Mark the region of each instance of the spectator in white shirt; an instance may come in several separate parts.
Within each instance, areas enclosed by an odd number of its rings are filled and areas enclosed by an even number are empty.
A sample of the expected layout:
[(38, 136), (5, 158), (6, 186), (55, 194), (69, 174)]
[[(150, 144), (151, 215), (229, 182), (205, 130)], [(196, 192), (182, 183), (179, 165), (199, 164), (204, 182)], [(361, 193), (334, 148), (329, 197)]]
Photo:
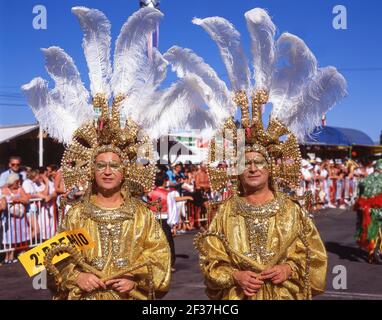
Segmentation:
[(49, 179), (49, 176), (53, 178), (52, 171), (54, 175), (57, 171), (46, 169), (48, 170), (40, 170), (40, 185), (44, 186), (45, 201), (41, 209), (40, 217), (39, 217), (41, 236), (43, 240), (47, 240), (54, 236), (57, 230), (58, 224), (57, 207), (56, 202), (57, 194), (54, 185), (54, 181)]
[(19, 175), (21, 180), (25, 180), (26, 178), (26, 173), (23, 171), (21, 171), (21, 157), (17, 156), (11, 156), (9, 159), (9, 164), (8, 162), (9, 169), (3, 172), (0, 176), (0, 187), (4, 187), (6, 185), (7, 179), (12, 173), (18, 174)]
[(42, 204), (41, 201), (46, 201), (48, 197), (48, 192), (47, 188), (44, 184), (40, 184), (40, 174), (39, 170), (31, 170), (27, 175), (27, 179), (23, 182), (22, 187), (28, 197), (29, 203), (27, 210), (27, 214), (28, 222), (31, 228), (31, 236), (33, 240), (37, 241), (37, 236), (40, 232), (40, 229), (38, 221), (38, 214)]
[(20, 186), (20, 180), (18, 174), (13, 173), (8, 176), (5, 186), (1, 188), (1, 194), (5, 197), (8, 204), (7, 207), (7, 214), (2, 216), (3, 243), (6, 247), (16, 249), (6, 252), (5, 263), (13, 263), (18, 261), (14, 257), (14, 252), (25, 247), (26, 242), (29, 240), (29, 233), (27, 228), (26, 211), (26, 207), (28, 204), (28, 198), (24, 191)]

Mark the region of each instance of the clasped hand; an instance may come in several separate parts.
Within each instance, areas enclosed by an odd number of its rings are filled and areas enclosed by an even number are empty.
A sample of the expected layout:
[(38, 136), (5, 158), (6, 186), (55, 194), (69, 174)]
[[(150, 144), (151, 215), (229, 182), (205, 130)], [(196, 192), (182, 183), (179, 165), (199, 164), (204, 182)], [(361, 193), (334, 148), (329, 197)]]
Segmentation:
[(89, 293), (93, 291), (98, 289), (102, 289), (106, 290), (109, 285), (110, 287), (116, 291), (121, 293), (125, 293), (129, 292), (135, 288), (136, 284), (133, 280), (133, 274), (126, 274), (122, 277), (109, 280), (104, 282), (95, 275), (90, 273), (80, 273), (77, 278), (76, 282), (80, 289), (84, 291)]
[(283, 264), (279, 265), (276, 265), (267, 269), (260, 273), (256, 273), (251, 271), (237, 271), (232, 274), (236, 282), (241, 288), (246, 296), (250, 297), (255, 295), (264, 283), (264, 281), (269, 280), (274, 284), (280, 284), (287, 280), (290, 276), (292, 272), (291, 267), (287, 264)]

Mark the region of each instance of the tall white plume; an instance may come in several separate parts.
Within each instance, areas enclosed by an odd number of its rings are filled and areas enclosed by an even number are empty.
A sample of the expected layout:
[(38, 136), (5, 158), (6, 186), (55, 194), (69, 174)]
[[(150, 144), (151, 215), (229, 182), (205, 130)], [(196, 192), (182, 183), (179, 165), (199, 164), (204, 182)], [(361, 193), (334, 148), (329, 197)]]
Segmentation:
[(234, 114), (236, 108), (234, 104), (230, 93), (224, 81), (219, 78), (213, 68), (206, 64), (203, 59), (195, 54), (192, 50), (181, 48), (177, 46), (174, 46), (165, 53), (164, 58), (171, 64), (172, 68), (177, 74), (181, 78), (192, 75), (193, 76), (199, 77), (202, 82), (204, 97), (205, 97), (205, 102), (209, 107), (212, 115), (216, 117), (218, 121), (223, 121), (230, 116)]
[(324, 68), (319, 69), (314, 77), (308, 81), (300, 96), (289, 103), (289, 107), (281, 111), (277, 117), (284, 123), (289, 126), (291, 130), (298, 138), (302, 143), (317, 126), (320, 126), (322, 116), (330, 110), (332, 106), (339, 102), (343, 98), (347, 95), (346, 89), (347, 85), (345, 78), (333, 67), (329, 66)]
[(227, 70), (231, 85), (233, 91), (243, 90), (248, 91), (250, 84), (250, 72), (247, 59), (243, 50), (240, 33), (236, 30), (232, 23), (221, 17), (210, 17), (203, 19), (195, 18), (191, 21), (195, 24), (200, 26), (205, 30), (216, 43), (219, 49), (223, 61)]
[(109, 21), (101, 11), (84, 7), (72, 7), (72, 13), (76, 15), (79, 21), (84, 34), (83, 41), (83, 48), (89, 70), (90, 86), (92, 95), (94, 96), (98, 93), (103, 93), (110, 97), (110, 78), (112, 74), (112, 70), (110, 58), (110, 49), (111, 41), (110, 32), (111, 26)]
[(77, 129), (83, 124), (80, 120), (76, 118), (76, 115), (69, 112), (60, 104), (62, 102), (51, 94), (48, 89), (48, 82), (41, 78), (35, 78), (29, 83), (20, 87), (26, 96), (29, 105), (34, 113), (42, 128), (53, 138), (66, 144), (70, 143), (74, 132)]
[(269, 90), (271, 83), (273, 69), (275, 57), (275, 42), (274, 40), (276, 28), (266, 11), (260, 8), (255, 8), (245, 13), (245, 17), (247, 22), (247, 26), (251, 40), (251, 47), (253, 58), (253, 62), (255, 85), (255, 89), (259, 89)]
[(156, 48), (152, 48), (152, 56), (146, 60), (147, 66), (147, 71), (141, 74), (137, 74), (136, 77), (139, 77), (141, 86), (135, 85), (130, 91), (128, 98), (124, 100), (122, 107), (122, 112), (126, 114), (126, 116), (131, 117), (134, 121), (139, 122), (141, 119), (141, 114), (144, 114), (149, 110), (153, 95), (157, 101), (157, 93), (156, 91), (165, 78), (167, 73), (167, 67), (168, 63)]
[(148, 54), (147, 50), (148, 46), (148, 37), (156, 28), (160, 19), (163, 15), (158, 9), (147, 7), (139, 10), (130, 16), (122, 28), (116, 42), (114, 57), (114, 71), (112, 79), (112, 86), (114, 95), (122, 94), (129, 95), (132, 90), (145, 84), (145, 79), (149, 78), (146, 74), (152, 72), (152, 61), (150, 65), (150, 59), (153, 59)]
[(77, 119), (84, 122), (92, 119), (94, 115), (93, 108), (89, 102), (89, 93), (81, 80), (79, 72), (72, 59), (63, 49), (54, 46), (47, 49), (41, 49), (45, 57), (46, 65), (46, 69), (48, 73), (55, 82), (55, 87), (51, 94), (56, 101), (60, 101), (61, 105), (70, 113), (76, 116)]
[(317, 74), (317, 62), (316, 58), (302, 39), (290, 33), (283, 33), (277, 41), (277, 61), (273, 73), (272, 80), (272, 84), (270, 92), (270, 100), (273, 104), (273, 113), (278, 113), (280, 108), (285, 104), (297, 97), (301, 94), (305, 84)]

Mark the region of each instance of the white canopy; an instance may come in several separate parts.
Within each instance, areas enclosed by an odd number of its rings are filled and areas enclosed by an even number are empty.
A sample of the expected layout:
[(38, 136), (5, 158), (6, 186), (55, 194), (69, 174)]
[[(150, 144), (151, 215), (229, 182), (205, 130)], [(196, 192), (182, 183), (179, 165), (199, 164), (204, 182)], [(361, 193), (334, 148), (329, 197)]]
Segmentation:
[(39, 125), (37, 124), (28, 124), (26, 125), (16, 125), (0, 127), (0, 144), (6, 142), (24, 134), (28, 133), (33, 130), (39, 127)]

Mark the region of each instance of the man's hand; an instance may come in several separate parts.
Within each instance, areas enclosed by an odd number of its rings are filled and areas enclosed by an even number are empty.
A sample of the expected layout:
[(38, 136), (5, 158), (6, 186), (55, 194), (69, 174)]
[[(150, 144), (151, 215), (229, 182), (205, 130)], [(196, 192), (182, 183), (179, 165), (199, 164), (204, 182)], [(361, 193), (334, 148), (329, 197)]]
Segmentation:
[(289, 265), (287, 264), (283, 264), (279, 265), (276, 265), (272, 267), (267, 269), (260, 274), (262, 280), (266, 280), (270, 279), (274, 284), (278, 284), (282, 283), (288, 279), (292, 273), (292, 271)]
[(237, 271), (233, 273), (233, 277), (237, 283), (241, 288), (243, 291), (245, 295), (249, 297), (254, 296), (264, 283), (260, 278), (260, 276), (254, 272), (250, 271)]
[(94, 274), (88, 273), (80, 273), (76, 279), (76, 283), (80, 289), (89, 293), (93, 291), (94, 290), (101, 288), (106, 289), (106, 285), (96, 276)]
[(133, 280), (133, 275), (129, 274), (127, 274), (122, 277), (116, 279), (108, 280), (106, 283), (107, 286), (111, 285), (113, 289), (121, 293), (127, 293), (131, 291), (136, 287), (136, 283)]

